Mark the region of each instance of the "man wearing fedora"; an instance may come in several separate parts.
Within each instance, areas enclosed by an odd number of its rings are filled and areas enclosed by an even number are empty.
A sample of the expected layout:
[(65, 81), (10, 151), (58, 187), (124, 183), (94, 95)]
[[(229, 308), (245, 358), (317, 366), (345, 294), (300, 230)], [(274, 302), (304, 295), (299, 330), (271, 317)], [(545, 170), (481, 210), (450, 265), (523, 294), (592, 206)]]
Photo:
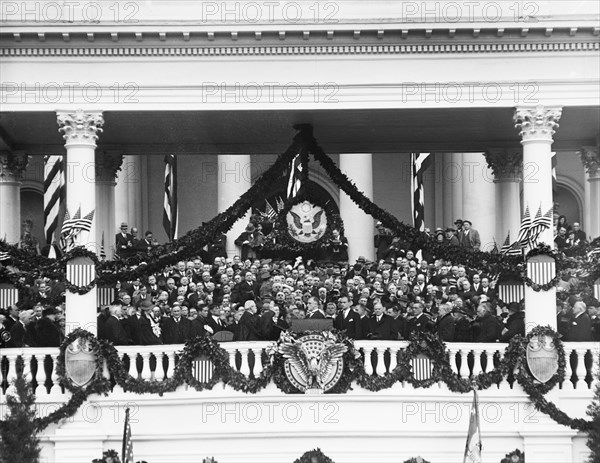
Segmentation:
[(472, 228), (472, 222), (469, 220), (463, 220), (462, 228), (458, 236), (460, 246), (473, 251), (479, 251), (481, 244), (480, 236), (478, 231)]
[(135, 253), (134, 244), (134, 239), (132, 234), (128, 233), (128, 223), (122, 222), (120, 226), (120, 232), (115, 235), (115, 248), (116, 252), (120, 259), (124, 260), (130, 258)]

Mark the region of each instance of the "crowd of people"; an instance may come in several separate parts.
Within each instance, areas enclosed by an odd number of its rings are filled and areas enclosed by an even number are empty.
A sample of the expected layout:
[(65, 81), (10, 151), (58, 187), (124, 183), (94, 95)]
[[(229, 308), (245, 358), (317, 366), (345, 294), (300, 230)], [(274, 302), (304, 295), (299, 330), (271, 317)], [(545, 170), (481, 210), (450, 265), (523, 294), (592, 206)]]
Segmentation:
[[(506, 342), (516, 335), (525, 333), (523, 301), (507, 303), (500, 298), (496, 290), (496, 282), (480, 270), (437, 259), (420, 258), (399, 239), (378, 223), (378, 232), (374, 239), (377, 261), (371, 263), (361, 256), (353, 265), (335, 261), (305, 262), (301, 256), (294, 261), (276, 261), (245, 256), (222, 257), (221, 244), (208, 250), (219, 255), (206, 255), (165, 268), (159, 273), (116, 284), (112, 304), (98, 308), (98, 336), (119, 345), (180, 344), (199, 335), (215, 335), (222, 331), (231, 339), (240, 341), (275, 340), (298, 319), (332, 319), (332, 325), (354, 339), (391, 340), (408, 339), (413, 332), (436, 333), (444, 342)], [(58, 346), (64, 337), (64, 306), (49, 306), (45, 302), (53, 292), (65, 290), (60, 284), (41, 279), (18, 304), (0, 312), (0, 330), (11, 335), (2, 344), (9, 347), (36, 346)], [(557, 327), (565, 342), (600, 340), (600, 304), (593, 298), (574, 295), (557, 305)], [(479, 235), (470, 222), (457, 220), (455, 224), (460, 229), (437, 230), (434, 237), (472, 249), (479, 249)], [(559, 285), (559, 292), (577, 284), (577, 278), (564, 274)], [(127, 224), (122, 224), (123, 250), (137, 245), (127, 236)], [(146, 233), (143, 246), (148, 250), (156, 244), (150, 233)]]

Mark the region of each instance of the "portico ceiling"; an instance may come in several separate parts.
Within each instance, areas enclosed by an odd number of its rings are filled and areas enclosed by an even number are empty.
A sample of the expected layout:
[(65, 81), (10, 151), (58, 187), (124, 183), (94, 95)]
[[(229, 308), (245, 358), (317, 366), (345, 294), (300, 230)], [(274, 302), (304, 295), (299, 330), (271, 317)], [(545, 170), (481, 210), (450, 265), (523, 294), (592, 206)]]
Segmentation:
[[(520, 138), (512, 120), (514, 110), (510, 108), (451, 108), (447, 109), (388, 109), (302, 110), (135, 112), (104, 112), (105, 124), (99, 142), (99, 150), (122, 150), (127, 154), (195, 153), (200, 154), (232, 153), (273, 154), (282, 152), (289, 144), (294, 134), (293, 124), (308, 123), (313, 125), (316, 138), (328, 153), (350, 152), (469, 151), (482, 151), (492, 147), (518, 147)], [(0, 112), (0, 134), (2, 149), (24, 150), (30, 154), (59, 153), (64, 151), (62, 138), (58, 131), (55, 112)], [(555, 137), (554, 149), (577, 149), (584, 145), (594, 145), (600, 125), (600, 106), (565, 107)]]

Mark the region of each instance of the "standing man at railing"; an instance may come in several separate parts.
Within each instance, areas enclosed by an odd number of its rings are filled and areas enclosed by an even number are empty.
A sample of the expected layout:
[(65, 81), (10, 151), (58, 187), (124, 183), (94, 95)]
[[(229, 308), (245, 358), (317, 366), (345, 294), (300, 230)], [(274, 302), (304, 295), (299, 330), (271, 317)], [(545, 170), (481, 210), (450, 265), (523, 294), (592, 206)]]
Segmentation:
[(474, 342), (483, 342), (490, 343), (495, 342), (498, 340), (500, 333), (500, 322), (491, 314), (491, 304), (488, 302), (484, 302), (479, 304), (475, 321), (473, 322)]
[(244, 312), (239, 321), (239, 341), (256, 341), (261, 340), (259, 328), (259, 322), (258, 317), (256, 314), (257, 310), (256, 303), (249, 299), (244, 305)]
[(105, 339), (111, 342), (116, 346), (125, 345), (129, 344), (128, 336), (121, 321), (122, 311), (122, 306), (118, 304), (114, 304), (109, 307), (110, 314), (105, 322), (103, 331)]
[(33, 345), (27, 327), (31, 322), (33, 318), (33, 310), (24, 310), (19, 313), (17, 322), (13, 324), (10, 330), (10, 339), (8, 342), (7, 347), (29, 347)]
[(587, 342), (592, 340), (591, 331), (591, 321), (586, 309), (586, 303), (579, 301), (574, 304), (572, 309), (573, 317), (566, 339), (569, 342)]

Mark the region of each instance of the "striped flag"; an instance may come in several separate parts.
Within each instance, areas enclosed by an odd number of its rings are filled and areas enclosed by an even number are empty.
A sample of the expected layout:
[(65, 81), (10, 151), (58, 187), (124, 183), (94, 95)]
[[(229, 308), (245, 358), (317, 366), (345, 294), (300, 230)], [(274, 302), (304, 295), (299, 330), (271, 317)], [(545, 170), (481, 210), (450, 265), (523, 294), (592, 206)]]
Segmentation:
[(543, 231), (552, 227), (553, 221), (553, 210), (552, 206), (543, 216), (541, 210), (541, 204), (531, 224), (528, 239), (529, 243), (532, 248), (536, 246), (539, 236)]
[(414, 153), (411, 155), (412, 159), (412, 190), (413, 194), (412, 199), (413, 223), (415, 229), (422, 231), (424, 230), (424, 199), (423, 178), (423, 174), (427, 168), (432, 164), (432, 156), (428, 153)]
[(61, 236), (60, 240), (61, 244), (62, 251), (68, 251), (74, 242), (74, 237), (76, 236), (77, 232), (74, 226), (80, 219), (81, 210), (80, 206), (79, 208), (73, 217), (71, 218), (67, 207), (61, 230)]
[(173, 241), (177, 236), (178, 232), (178, 212), (177, 189), (177, 163), (175, 155), (166, 155), (164, 159), (165, 165), (164, 188), (163, 226), (168, 237), (169, 241)]
[(482, 463), (482, 458), (481, 453), (482, 447), (480, 431), (480, 424), (478, 408), (478, 402), (477, 393), (474, 388), (474, 397), (471, 409), (468, 433), (467, 438), (464, 456), (463, 463)]
[(274, 208), (271, 205), (268, 200), (265, 200), (265, 204), (266, 203), (264, 216), (271, 220), (275, 218), (276, 214), (276, 212)]
[(531, 225), (531, 219), (528, 204), (526, 208), (525, 214), (521, 222), (519, 233), (517, 240), (518, 245), (522, 247), (526, 246), (528, 243), (529, 232)]
[(100, 251), (100, 257), (102, 260), (106, 259), (106, 255), (104, 239), (104, 230), (102, 233)]
[(125, 422), (123, 435), (122, 448), (122, 453), (121, 457), (122, 463), (134, 463), (133, 446), (132, 439), (132, 435), (129, 417), (129, 408), (126, 408)]
[(94, 214), (95, 210), (92, 210), (92, 211), (82, 218), (75, 224), (74, 223), (73, 228), (79, 230), (79, 232), (82, 231), (87, 231), (87, 232), (91, 231), (91, 228)]
[(59, 211), (61, 204), (65, 196), (65, 184), (64, 177), (63, 156), (57, 155), (44, 156), (45, 167), (44, 172), (45, 176), (44, 181), (44, 231), (47, 244), (52, 244), (54, 240), (54, 232), (58, 229)]
[(301, 186), (301, 178), (303, 167), (301, 161), (300, 153), (293, 158), (290, 168), (290, 173), (288, 181), (287, 190), (287, 197), (288, 199), (292, 198), (296, 196)]
[(510, 229), (508, 233), (508, 234), (501, 248), (500, 247), (500, 252), (501, 254), (505, 254), (509, 251), (511, 247), (510, 238)]
[[(0, 261), (4, 261), (10, 259), (11, 257), (9, 253), (7, 252), (0, 251)], [(4, 307), (5, 306), (1, 306), (0, 304), (0, 307)]]

